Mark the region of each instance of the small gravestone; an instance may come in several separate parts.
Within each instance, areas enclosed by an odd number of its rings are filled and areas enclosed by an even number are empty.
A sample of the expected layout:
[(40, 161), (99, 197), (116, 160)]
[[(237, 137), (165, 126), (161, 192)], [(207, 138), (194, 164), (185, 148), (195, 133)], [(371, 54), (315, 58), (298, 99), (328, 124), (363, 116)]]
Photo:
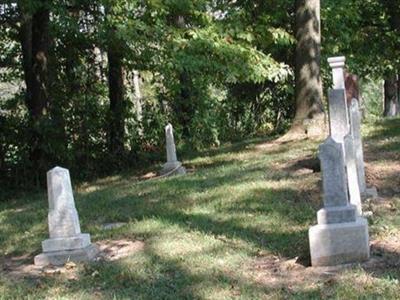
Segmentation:
[(171, 124), (168, 124), (165, 128), (166, 143), (167, 161), (164, 165), (162, 170), (161, 173), (163, 175), (186, 174), (186, 170), (182, 165), (182, 164), (177, 158), (175, 143), (174, 141), (173, 128)]
[(323, 196), (324, 208), (318, 211), (317, 217), (318, 221), (318, 225), (312, 226), (309, 230), (309, 236), (311, 260), (313, 266), (333, 266), (348, 263), (361, 262), (369, 259), (369, 241), (367, 221), (356, 214), (356, 207), (349, 203), (347, 182), (345, 170), (345, 164), (342, 144), (329, 137), (319, 148), (319, 155), (323, 179)]
[(351, 132), (353, 139), (354, 147), (354, 151), (356, 162), (358, 181), (360, 192), (363, 197), (377, 197), (377, 192), (375, 187), (369, 188), (366, 186), (364, 161), (362, 140), (361, 129), (361, 112), (360, 112), (358, 100), (353, 98), (350, 105), (349, 109), (350, 123)]
[(70, 178), (69, 171), (60, 167), (56, 167), (47, 172), (47, 181), (49, 208), (48, 221), (50, 238), (42, 242), (43, 253), (35, 256), (34, 261), (35, 265), (62, 265), (69, 261), (88, 261), (93, 259), (99, 251), (91, 242), (89, 234), (81, 233), (78, 214), (75, 206)]

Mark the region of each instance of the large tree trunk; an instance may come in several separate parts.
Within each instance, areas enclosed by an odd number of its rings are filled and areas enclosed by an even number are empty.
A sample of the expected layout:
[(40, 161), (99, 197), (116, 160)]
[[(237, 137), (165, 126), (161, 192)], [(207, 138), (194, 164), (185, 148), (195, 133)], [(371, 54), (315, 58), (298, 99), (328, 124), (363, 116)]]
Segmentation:
[(322, 84), (320, 70), (320, 49), (321, 45), (320, 20), (320, 0), (296, 0), (296, 20), (295, 27), (297, 43), (295, 54), (295, 92), (296, 112), (292, 127), (287, 136), (288, 138), (303, 137), (308, 137), (321, 134), (324, 128), (325, 118), (322, 102)]
[[(196, 104), (194, 101), (193, 92), (195, 88), (192, 83), (191, 75), (185, 69), (178, 74), (179, 83), (180, 87), (179, 93), (172, 106), (176, 117), (178, 122), (182, 127), (182, 137), (189, 139), (191, 136), (190, 131), (191, 123), (194, 117), (196, 110)], [(179, 15), (175, 17), (175, 26), (181, 29), (185, 29), (186, 25), (186, 21), (184, 16)]]
[(33, 168), (38, 175), (45, 171), (46, 166), (45, 162), (46, 160), (44, 146), (46, 139), (42, 132), (43, 121), (47, 113), (48, 103), (48, 59), (49, 37), (49, 10), (39, 1), (36, 11), (32, 15), (24, 6), (20, 5), (19, 9), (21, 17), (21, 24), (19, 34), (22, 48), (24, 76), (26, 87), (25, 103), (29, 111), (31, 126), (31, 138), (29, 143), (30, 147), (30, 160)]
[(110, 110), (109, 144), (109, 151), (114, 154), (124, 154), (124, 147), (125, 125), (124, 81), (123, 59), (121, 48), (115, 45), (119, 43), (114, 43), (109, 45), (108, 52), (108, 82), (109, 88)]
[(384, 116), (387, 117), (391, 117), (395, 116), (400, 113), (399, 112), (400, 105), (399, 100), (399, 92), (398, 79), (396, 75), (385, 79), (384, 84)]

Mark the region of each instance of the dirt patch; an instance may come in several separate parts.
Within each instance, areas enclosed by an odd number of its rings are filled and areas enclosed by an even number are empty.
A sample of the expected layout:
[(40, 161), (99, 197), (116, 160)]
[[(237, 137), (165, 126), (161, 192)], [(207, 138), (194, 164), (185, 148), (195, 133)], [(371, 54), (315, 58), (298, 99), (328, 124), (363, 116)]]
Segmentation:
[(256, 282), (273, 289), (284, 288), (293, 291), (311, 288), (320, 282), (323, 281), (333, 280), (335, 274), (345, 267), (343, 266), (338, 267), (316, 268), (307, 267), (300, 263), (298, 258), (290, 259), (286, 259), (273, 256), (268, 256), (266, 257), (258, 257), (250, 267), (249, 272)]
[(366, 164), (365, 170), (366, 174), (367, 186), (374, 186), (378, 187), (378, 194), (381, 196), (394, 197), (392, 196), (400, 195), (400, 163), (389, 162), (385, 163), (380, 163)]
[[(61, 275), (68, 279), (72, 280), (77, 279), (78, 265), (73, 262), (68, 262), (63, 266), (47, 266), (43, 267), (34, 265), (33, 263), (34, 255), (30, 254), (16, 257), (7, 256), (0, 259), (1, 267), (0, 272), (0, 276), (4, 276), (7, 278), (11, 278), (16, 280), (20, 280), (26, 278), (34, 279), (49, 276)], [(145, 243), (141, 241), (134, 241), (122, 239), (120, 240), (106, 240), (94, 243), (99, 247), (100, 251), (98, 257), (94, 260), (99, 261), (110, 261), (108, 262), (119, 260), (144, 250)]]
[(247, 275), (258, 283), (272, 289), (285, 289), (293, 292), (300, 291), (307, 289), (312, 289), (321, 284), (330, 285), (342, 279), (347, 271), (354, 268), (361, 268), (367, 272), (377, 275), (386, 272), (390, 269), (398, 269), (400, 265), (400, 237), (394, 240), (378, 241), (371, 241), (371, 256), (370, 260), (362, 264), (349, 264), (330, 267), (314, 267), (306, 266), (297, 258), (292, 259), (280, 258), (276, 256), (266, 256), (256, 258), (247, 270)]
[(113, 261), (121, 259), (134, 254), (140, 251), (143, 251), (145, 246), (144, 242), (140, 241), (133, 241), (127, 240), (121, 239), (123, 240), (109, 240), (101, 241), (96, 243), (100, 250), (99, 258), (103, 260), (109, 261)]

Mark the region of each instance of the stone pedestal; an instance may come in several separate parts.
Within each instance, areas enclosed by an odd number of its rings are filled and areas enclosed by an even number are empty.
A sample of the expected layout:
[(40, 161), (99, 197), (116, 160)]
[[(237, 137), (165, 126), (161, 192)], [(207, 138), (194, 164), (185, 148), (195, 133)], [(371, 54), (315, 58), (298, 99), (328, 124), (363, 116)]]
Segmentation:
[(35, 265), (45, 265), (49, 264), (56, 265), (61, 265), (69, 261), (73, 261), (78, 262), (92, 260), (98, 252), (97, 248), (91, 244), (90, 235), (81, 232), (78, 214), (75, 206), (69, 172), (67, 169), (57, 167), (47, 172), (47, 179), (49, 208), (48, 221), (50, 238), (42, 242), (43, 253), (38, 255), (34, 259)]
[(182, 174), (186, 174), (186, 170), (182, 163), (178, 161), (174, 162), (168, 162), (163, 165), (163, 169), (161, 171), (161, 175), (167, 175), (165, 174), (173, 175)]
[(182, 165), (182, 163), (178, 161), (176, 153), (176, 149), (175, 145), (173, 132), (173, 128), (171, 124), (168, 124), (165, 128), (166, 141), (167, 163), (165, 163), (161, 172), (161, 175), (167, 175), (186, 174), (186, 170)]
[(44, 252), (34, 257), (34, 264), (39, 266), (52, 265), (56, 266), (59, 265), (63, 265), (67, 262), (71, 261), (76, 262), (84, 262), (93, 260), (99, 252), (98, 248), (95, 245), (91, 244), (84, 248), (77, 249), (71, 250), (65, 250), (49, 252)]
[(358, 218), (355, 222), (338, 223), (330, 224), (319, 224), (314, 226), (309, 229), (309, 235), (311, 258), (312, 266), (331, 266), (349, 263), (368, 261), (370, 255), (369, 246), (368, 226), (367, 221), (363, 218)]

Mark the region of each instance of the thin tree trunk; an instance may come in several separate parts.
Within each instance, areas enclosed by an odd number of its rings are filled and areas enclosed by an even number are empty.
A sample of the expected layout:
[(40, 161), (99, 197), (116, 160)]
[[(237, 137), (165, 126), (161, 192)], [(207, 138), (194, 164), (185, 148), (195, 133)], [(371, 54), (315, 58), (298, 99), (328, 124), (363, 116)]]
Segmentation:
[(322, 84), (320, 70), (320, 49), (321, 45), (320, 20), (320, 0), (295, 0), (296, 10), (296, 22), (295, 27), (297, 43), (295, 54), (295, 95), (296, 109), (295, 116), (292, 127), (289, 133), (289, 137), (295, 137), (296, 135), (305, 136), (311, 136), (320, 134), (325, 120), (322, 102)]
[(136, 113), (138, 125), (138, 132), (139, 136), (143, 136), (142, 123), (142, 95), (140, 85), (140, 76), (139, 72), (135, 70), (134, 72), (133, 70), (133, 77), (134, 93)]
[[(173, 104), (175, 115), (179, 123), (182, 127), (182, 136), (186, 138), (190, 138), (190, 129), (191, 123), (194, 117), (196, 109), (196, 103), (194, 103), (193, 91), (194, 89), (191, 77), (189, 73), (185, 69), (177, 75), (179, 76), (180, 89), (178, 97), (175, 100)], [(178, 15), (175, 20), (175, 25), (177, 28), (184, 29), (186, 26), (186, 22), (184, 16)]]
[(22, 51), (22, 62), (24, 73), (24, 78), (26, 86), (25, 101), (26, 106), (29, 107), (31, 102), (32, 83), (33, 79), (32, 64), (32, 16), (25, 9), (25, 8), (20, 5), (19, 10), (21, 20), (21, 24), (19, 30), (19, 37), (21, 45)]
[(398, 93), (399, 91), (398, 80), (397, 75), (395, 75), (385, 79), (384, 84), (384, 116), (387, 117), (392, 117), (398, 114), (399, 114), (399, 97)]
[(109, 146), (109, 151), (114, 154), (124, 154), (125, 121), (124, 84), (124, 74), (121, 49), (114, 44), (109, 46), (107, 56), (108, 54), (108, 82), (109, 88), (110, 110)]

